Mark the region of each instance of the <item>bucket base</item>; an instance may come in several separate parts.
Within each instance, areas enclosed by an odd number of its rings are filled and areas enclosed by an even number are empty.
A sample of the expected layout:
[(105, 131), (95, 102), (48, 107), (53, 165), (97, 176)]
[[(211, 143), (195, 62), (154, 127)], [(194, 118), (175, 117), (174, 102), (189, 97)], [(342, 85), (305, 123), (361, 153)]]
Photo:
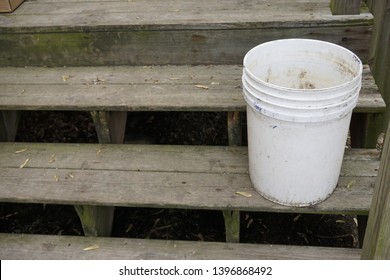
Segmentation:
[[(261, 191), (261, 188), (256, 188), (256, 191), (263, 197), (267, 200), (280, 205), (292, 207), (310, 207), (322, 202), (329, 198), (332, 194), (333, 194), (334, 190), (328, 194), (326, 196), (319, 199), (311, 202), (291, 203), (285, 201), (281, 201), (280, 199), (275, 198), (271, 196), (269, 196)], [(338, 186), (336, 185), (334, 189)]]

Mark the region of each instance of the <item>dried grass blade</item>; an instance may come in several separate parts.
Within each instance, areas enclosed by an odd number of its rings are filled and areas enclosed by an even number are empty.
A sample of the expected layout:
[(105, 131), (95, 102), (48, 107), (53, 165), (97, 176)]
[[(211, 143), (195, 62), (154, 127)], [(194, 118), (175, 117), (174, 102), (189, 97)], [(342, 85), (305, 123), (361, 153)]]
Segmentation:
[(18, 167), (21, 169), (25, 167), (29, 161), (29, 158), (28, 158)]
[(86, 251), (95, 250), (100, 248), (100, 245), (96, 244), (93, 245), (88, 247), (87, 247), (82, 250)]
[(27, 151), (27, 148), (26, 148), (19, 150), (15, 151), (15, 154), (23, 153), (23, 152)]
[(252, 194), (246, 192), (242, 192), (238, 191), (237, 193), (236, 191), (236, 194), (241, 195), (245, 197), (249, 197), (248, 198), (252, 196)]

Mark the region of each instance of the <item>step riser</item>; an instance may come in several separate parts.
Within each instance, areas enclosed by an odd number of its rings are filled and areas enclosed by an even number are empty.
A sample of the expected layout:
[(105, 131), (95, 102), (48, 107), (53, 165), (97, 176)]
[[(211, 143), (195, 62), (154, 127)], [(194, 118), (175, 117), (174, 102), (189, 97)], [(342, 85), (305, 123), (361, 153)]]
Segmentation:
[(219, 30), (180, 30), (120, 31), (55, 33), (6, 33), (0, 34), (0, 66), (87, 66), (175, 64), (181, 65), (190, 64), (241, 64), (245, 53), (253, 47), (264, 42), (284, 38), (308, 38), (329, 41), (345, 47), (357, 54), (365, 63), (371, 34), (371, 25), (361, 24), (363, 25), (290, 28), (266, 28)]

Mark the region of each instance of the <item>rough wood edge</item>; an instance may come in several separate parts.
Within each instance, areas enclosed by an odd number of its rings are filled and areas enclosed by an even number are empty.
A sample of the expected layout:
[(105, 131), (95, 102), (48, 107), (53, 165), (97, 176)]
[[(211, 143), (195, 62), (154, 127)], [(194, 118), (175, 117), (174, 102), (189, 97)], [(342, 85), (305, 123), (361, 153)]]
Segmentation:
[[(390, 81), (389, 77), (390, 73), (390, 12), (390, 0), (384, 0), (382, 1), (373, 1), (372, 6), (372, 10), (375, 16), (375, 19), (373, 29), (373, 34), (370, 47), (369, 59), (373, 63), (372, 67), (373, 75), (385, 102), (390, 103)], [(386, 126), (390, 119), (390, 110), (387, 110), (385, 120)]]
[(372, 202), (369, 214), (366, 232), (362, 252), (362, 259), (390, 259), (390, 125), (389, 123), (387, 130), (377, 180), (373, 195)]

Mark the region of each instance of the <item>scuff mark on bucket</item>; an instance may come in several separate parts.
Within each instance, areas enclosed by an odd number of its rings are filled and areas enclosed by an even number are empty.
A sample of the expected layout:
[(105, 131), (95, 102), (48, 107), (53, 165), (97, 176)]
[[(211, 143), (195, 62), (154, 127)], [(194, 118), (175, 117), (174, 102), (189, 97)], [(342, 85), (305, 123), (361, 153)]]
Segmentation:
[(254, 102), (254, 108), (259, 112), (263, 111), (262, 110), (262, 109), (259, 103), (258, 102)]

